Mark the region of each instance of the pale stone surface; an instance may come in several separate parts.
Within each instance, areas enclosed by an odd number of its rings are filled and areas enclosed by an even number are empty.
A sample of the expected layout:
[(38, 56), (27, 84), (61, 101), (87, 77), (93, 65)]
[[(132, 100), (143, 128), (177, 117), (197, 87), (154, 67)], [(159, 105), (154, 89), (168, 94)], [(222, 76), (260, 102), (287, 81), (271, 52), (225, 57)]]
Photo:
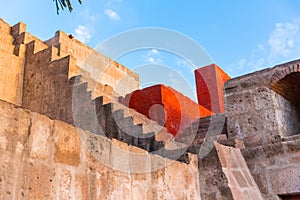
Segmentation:
[(0, 75), (1, 73), (0, 80), (0, 99), (13, 103), (17, 105), (21, 105), (22, 101), (23, 69), (24, 69), (23, 62), (23, 58), (17, 57), (19, 56), (14, 55), (14, 51), (13, 38), (10, 34), (11, 29), (10, 25), (5, 22), (0, 18), (0, 42), (1, 46), (0, 51)]
[[(6, 102), (0, 101), (0, 109), (6, 115), (0, 115), (1, 123), (5, 122), (6, 126), (1, 126), (0, 135), (5, 151), (0, 151), (1, 166), (0, 171), (0, 199), (7, 199), (117, 199), (195, 199), (200, 199), (197, 160), (196, 156), (191, 156), (191, 164), (186, 164), (149, 154), (148, 152), (115, 140), (110, 140), (98, 135), (81, 130), (58, 120), (52, 120), (42, 115), (34, 113), (18, 108)], [(150, 166), (162, 166), (166, 166), (159, 170), (152, 170)], [(113, 167), (121, 167), (129, 171), (119, 171)], [(100, 159), (103, 155), (108, 162), (107, 164)], [(135, 155), (146, 155), (141, 157)]]
[(52, 121), (48, 118), (45, 116), (34, 113), (32, 115), (32, 120), (30, 130), (30, 134), (28, 143), (29, 147), (30, 155), (33, 158), (47, 159), (50, 152), (49, 151), (50, 147), (49, 146), (49, 138), (52, 133), (53, 125), (53, 121)]
[[(84, 78), (90, 79), (89, 76), (96, 81), (100, 83), (105, 86), (110, 86), (115, 96), (121, 95), (124, 96), (129, 93), (135, 90), (139, 89), (139, 79), (137, 74), (129, 70), (125, 67), (103, 55), (89, 47), (80, 42), (75, 39), (70, 39), (67, 34), (61, 31), (58, 31), (53, 38), (50, 39), (45, 42), (48, 46), (53, 45), (59, 49), (59, 53), (61, 57), (68, 55), (70, 55), (76, 59), (76, 63), (69, 67), (73, 76), (79, 74), (80, 70), (75, 66), (79, 66), (90, 74), (83, 75)], [(97, 86), (93, 85), (95, 86), (90, 90), (97, 92)]]
[(232, 193), (234, 199), (239, 200), (241, 199), (258, 200), (258, 199), (263, 200), (261, 193), (250, 172), (246, 163), (239, 149), (224, 146), (215, 142), (215, 146), (222, 166), (223, 171), (228, 179), (228, 183)]
[(56, 120), (54, 123), (54, 133), (55, 153), (54, 158), (55, 162), (58, 162), (70, 165), (78, 166), (80, 162), (81, 143), (81, 139), (77, 131), (77, 128), (64, 123)]

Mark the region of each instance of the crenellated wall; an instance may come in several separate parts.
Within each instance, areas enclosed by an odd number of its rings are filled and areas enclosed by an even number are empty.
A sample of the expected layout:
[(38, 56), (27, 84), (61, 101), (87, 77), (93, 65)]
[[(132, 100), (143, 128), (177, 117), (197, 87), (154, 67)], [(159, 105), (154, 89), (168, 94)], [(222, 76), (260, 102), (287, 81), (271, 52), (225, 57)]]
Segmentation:
[(26, 32), (26, 24), (20, 23), (12, 27), (0, 19), (0, 199), (175, 199), (202, 199), (207, 200), (224, 199), (258, 199), (277, 200), (293, 198), (299, 198), (300, 168), (299, 152), (300, 130), (300, 60), (294, 61), (232, 79), (215, 64), (195, 70), (199, 105), (172, 88), (160, 84), (140, 91), (138, 75), (61, 31), (57, 32), (54, 37), (44, 42)]
[(5, 22), (0, 18), (0, 75), (1, 73), (0, 80), (0, 99), (13, 103), (17, 105), (22, 105), (22, 95), (23, 81), (24, 61), (24, 57), (20, 57), (14, 54), (15, 46), (13, 45), (14, 39), (11, 34), (11, 26)]
[[(124, 96), (129, 93), (135, 90), (139, 89), (139, 76), (122, 65), (107, 57), (101, 54), (97, 51), (89, 47), (63, 32), (61, 31), (57, 31), (54, 37), (44, 42), (49, 46), (55, 46), (59, 51), (59, 55), (62, 57), (70, 55), (72, 57), (76, 58), (75, 63), (69, 71), (69, 77), (78, 75), (83, 73), (80, 70), (81, 69), (89, 73), (90, 76), (104, 87), (109, 87), (112, 91), (111, 95), (116, 96)], [(101, 86), (95, 85), (93, 89)], [(83, 74), (83, 78), (86, 78), (84, 74)]]

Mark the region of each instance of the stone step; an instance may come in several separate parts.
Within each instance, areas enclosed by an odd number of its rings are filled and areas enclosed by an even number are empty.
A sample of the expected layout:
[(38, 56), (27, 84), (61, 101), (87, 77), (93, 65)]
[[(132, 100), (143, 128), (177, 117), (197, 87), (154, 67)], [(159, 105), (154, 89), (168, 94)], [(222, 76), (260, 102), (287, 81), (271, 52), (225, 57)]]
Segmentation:
[(153, 153), (160, 155), (160, 156), (168, 158), (172, 160), (175, 160), (189, 164), (189, 157), (187, 151), (188, 148), (186, 146), (185, 148), (171, 149), (162, 148), (155, 152)]
[(129, 116), (131, 116), (134, 124), (142, 124), (143, 131), (143, 135), (144, 134), (151, 132), (155, 132), (157, 142), (158, 141), (163, 141), (166, 143), (174, 139), (173, 135), (169, 133), (168, 132), (166, 128), (159, 125), (155, 122), (149, 119), (144, 115), (141, 114), (136, 111), (125, 106), (119, 103), (113, 102), (108, 104), (105, 106), (110, 106), (113, 111), (122, 110), (123, 110), (124, 117)]

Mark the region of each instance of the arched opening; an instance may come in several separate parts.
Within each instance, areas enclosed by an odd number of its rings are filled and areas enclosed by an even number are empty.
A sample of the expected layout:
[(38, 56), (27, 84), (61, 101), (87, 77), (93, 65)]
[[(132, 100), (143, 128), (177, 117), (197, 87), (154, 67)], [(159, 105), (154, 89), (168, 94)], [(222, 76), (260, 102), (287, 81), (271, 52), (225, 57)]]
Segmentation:
[(271, 86), (272, 90), (275, 91), (275, 106), (276, 116), (278, 123), (280, 134), (283, 136), (290, 136), (300, 134), (300, 72), (296, 72), (287, 75), (281, 79)]
[(296, 195), (282, 195), (278, 196), (281, 198), (279, 199), (286, 200), (299, 200), (300, 198), (300, 194)]

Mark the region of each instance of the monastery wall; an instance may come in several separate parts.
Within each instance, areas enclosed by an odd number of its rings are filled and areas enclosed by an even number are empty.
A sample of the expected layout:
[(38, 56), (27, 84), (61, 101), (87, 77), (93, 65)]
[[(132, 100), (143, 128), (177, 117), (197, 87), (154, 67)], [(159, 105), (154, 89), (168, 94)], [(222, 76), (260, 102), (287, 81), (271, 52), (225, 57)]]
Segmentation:
[(0, 199), (173, 199), (203, 199), (207, 200), (224, 199), (260, 199), (275, 200), (299, 198), (300, 170), (299, 166), (300, 148), (300, 59), (290, 62), (232, 79), (215, 64), (195, 70), (198, 101), (199, 105), (172, 88), (162, 85), (158, 85), (139, 90), (139, 79), (137, 74), (88, 47), (62, 31), (58, 31), (54, 37), (44, 42), (27, 32), (25, 24), (19, 23), (12, 27), (0, 19), (0, 164)]
[(0, 175), (0, 199), (126, 199), (187, 199), (200, 199), (197, 160), (197, 155), (191, 155), (190, 164), (181, 163), (157, 156), (140, 149), (115, 140), (111, 140), (80, 129), (57, 120), (52, 120), (47, 117), (16, 106), (0, 100), (0, 119), (2, 123), (0, 130), (0, 160), (1, 164)]
[(11, 27), (7, 23), (0, 19), (0, 71), (1, 75), (0, 80), (0, 99), (13, 103), (17, 105), (22, 105), (22, 97), (23, 79), (24, 63), (24, 59), (14, 54), (15, 48), (13, 44), (13, 37), (10, 35), (11, 31)]
[[(61, 31), (58, 31), (53, 38), (50, 39), (45, 42), (48, 45), (57, 47), (59, 51), (59, 55), (62, 57), (70, 55), (75, 58), (75, 63), (70, 70), (70, 74), (69, 77), (81, 74), (81, 69), (89, 73), (92, 78), (103, 86), (111, 88), (113, 96), (124, 96), (129, 93), (135, 90), (139, 89), (139, 76), (122, 65), (105, 56), (101, 54), (97, 51), (89, 47)], [(85, 77), (84, 73), (83, 75), (84, 79)]]

